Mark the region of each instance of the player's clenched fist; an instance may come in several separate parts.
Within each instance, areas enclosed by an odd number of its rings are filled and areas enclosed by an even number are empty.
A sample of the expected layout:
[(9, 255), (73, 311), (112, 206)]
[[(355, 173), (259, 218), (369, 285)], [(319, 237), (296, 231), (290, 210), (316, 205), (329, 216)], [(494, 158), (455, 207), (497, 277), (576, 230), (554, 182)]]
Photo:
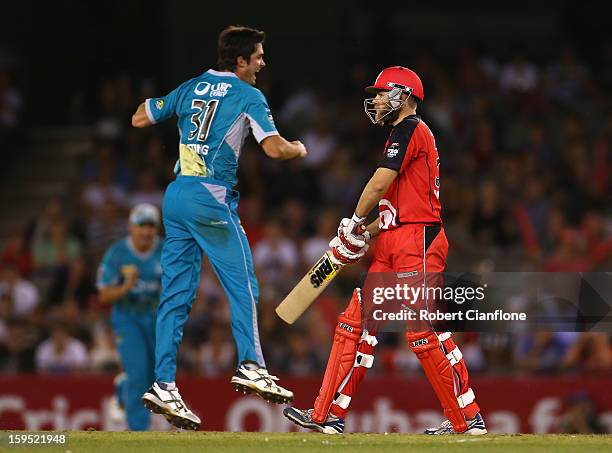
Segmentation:
[(343, 218), (338, 228), (338, 234), (329, 244), (332, 249), (333, 260), (336, 264), (343, 265), (355, 263), (364, 256), (367, 251), (370, 238), (370, 234), (366, 229), (364, 224), (365, 218), (361, 218), (354, 214), (351, 218)]
[(360, 217), (355, 214), (353, 214), (352, 218), (343, 218), (338, 228), (338, 237), (344, 246), (352, 253), (357, 253), (366, 246), (370, 239), (370, 234), (366, 229), (364, 223), (366, 217)]
[(132, 289), (135, 286), (139, 276), (138, 268), (134, 265), (123, 265), (120, 269), (121, 273), (124, 278), (123, 286), (128, 290)]
[(296, 156), (302, 158), (306, 157), (307, 153), (307, 151), (304, 144), (300, 141), (299, 140), (295, 140), (295, 141), (290, 142), (297, 147), (298, 153)]

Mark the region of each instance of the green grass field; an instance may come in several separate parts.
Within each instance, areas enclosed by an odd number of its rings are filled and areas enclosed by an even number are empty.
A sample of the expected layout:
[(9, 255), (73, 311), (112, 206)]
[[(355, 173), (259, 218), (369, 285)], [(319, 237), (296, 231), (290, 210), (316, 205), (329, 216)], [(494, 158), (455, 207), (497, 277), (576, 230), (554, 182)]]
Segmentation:
[(88, 452), (120, 453), (127, 452), (196, 452), (209, 451), (217, 453), (228, 452), (253, 453), (260, 452), (361, 452), (376, 453), (398, 451), (419, 452), (423, 451), (452, 452), (518, 452), (522, 453), (535, 452), (612, 452), (612, 436), (570, 435), (491, 435), (475, 437), (461, 436), (432, 437), (423, 435), (381, 434), (348, 434), (340, 436), (329, 436), (313, 433), (241, 433), (207, 432), (140, 433), (124, 432), (119, 433), (103, 432), (75, 432), (70, 434), (69, 445), (60, 449), (50, 447), (28, 448), (1, 446), (0, 451), (13, 452), (33, 451), (40, 452), (60, 451), (73, 453)]

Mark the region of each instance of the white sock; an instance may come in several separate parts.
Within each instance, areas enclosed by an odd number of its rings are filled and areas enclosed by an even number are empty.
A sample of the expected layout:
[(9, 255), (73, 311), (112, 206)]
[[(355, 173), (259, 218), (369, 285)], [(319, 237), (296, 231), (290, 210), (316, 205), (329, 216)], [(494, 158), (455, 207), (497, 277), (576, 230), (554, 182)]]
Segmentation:
[(162, 389), (167, 391), (176, 390), (177, 387), (176, 386), (175, 382), (165, 383), (167, 382), (158, 382), (158, 384)]

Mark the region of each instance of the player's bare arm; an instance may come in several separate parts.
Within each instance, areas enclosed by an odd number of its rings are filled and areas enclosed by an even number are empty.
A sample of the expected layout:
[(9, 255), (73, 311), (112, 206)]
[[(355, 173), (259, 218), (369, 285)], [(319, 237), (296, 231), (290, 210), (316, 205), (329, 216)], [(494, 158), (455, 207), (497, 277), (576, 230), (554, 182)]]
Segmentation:
[(132, 117), (132, 127), (142, 128), (147, 127), (153, 124), (148, 117), (146, 111), (145, 102), (141, 103)]
[(377, 169), (367, 184), (362, 193), (358, 202), (355, 212), (356, 216), (361, 217), (366, 217), (379, 202), (382, 198), (398, 174), (396, 170), (381, 167)]
[(264, 139), (261, 144), (266, 155), (274, 159), (286, 160), (298, 157), (302, 158), (306, 156), (307, 152), (305, 146), (298, 140), (290, 142), (279, 135), (273, 135)]
[(137, 280), (137, 272), (133, 277), (126, 279), (123, 284), (119, 285), (111, 286), (100, 288), (99, 293), (99, 299), (102, 304), (112, 304), (116, 302), (126, 295), (135, 285)]
[(378, 235), (380, 232), (380, 222), (378, 218), (373, 221), (366, 227), (366, 231), (370, 234), (370, 237), (374, 237)]

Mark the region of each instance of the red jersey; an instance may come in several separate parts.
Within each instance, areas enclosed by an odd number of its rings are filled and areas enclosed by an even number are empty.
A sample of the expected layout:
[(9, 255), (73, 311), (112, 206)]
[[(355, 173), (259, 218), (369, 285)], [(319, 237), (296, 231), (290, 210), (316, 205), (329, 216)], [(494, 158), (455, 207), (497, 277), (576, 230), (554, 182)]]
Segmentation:
[(426, 124), (416, 115), (411, 115), (403, 120), (392, 129), (379, 163), (379, 167), (397, 170), (398, 174), (379, 204), (380, 229), (385, 230), (393, 229), (403, 224), (441, 224), (441, 205), (439, 199), (440, 182), (439, 177), (439, 159), (434, 136)]

